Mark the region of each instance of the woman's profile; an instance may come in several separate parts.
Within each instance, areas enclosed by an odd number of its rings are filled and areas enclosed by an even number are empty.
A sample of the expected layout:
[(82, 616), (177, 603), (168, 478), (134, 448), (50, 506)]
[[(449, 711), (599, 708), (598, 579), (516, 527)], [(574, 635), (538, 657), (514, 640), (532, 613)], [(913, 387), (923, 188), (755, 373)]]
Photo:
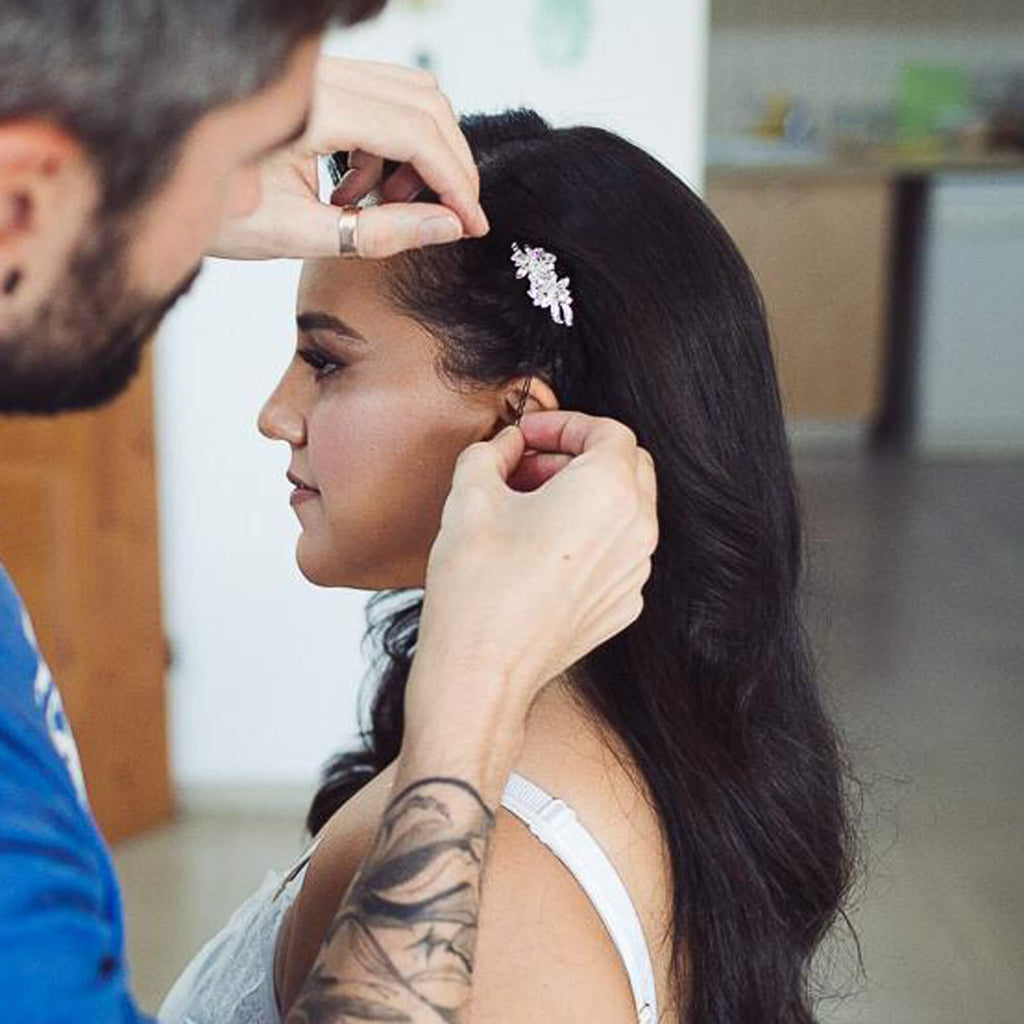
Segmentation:
[[(403, 692), (415, 646), (427, 562), (459, 451), (512, 423), (521, 409), (567, 408), (615, 418), (631, 427), (657, 464), (660, 537), (640, 619), (547, 685), (531, 711), (524, 748), (500, 809), (477, 938), (472, 1014), (480, 1020), (684, 1021), (688, 1024), (815, 1021), (812, 958), (842, 912), (857, 863), (841, 744), (822, 701), (801, 615), (803, 552), (799, 507), (761, 295), (724, 229), (690, 189), (652, 156), (611, 132), (592, 127), (552, 128), (532, 110), (463, 117), (462, 126), (481, 172), (481, 201), (493, 228), (488, 236), (375, 261), (307, 260), (298, 292), (296, 354), (259, 417), (263, 434), (289, 443), (300, 569), (315, 584), (372, 590), (369, 635), (377, 644), (376, 684), (362, 745), (333, 759), (306, 818), (315, 845), (291, 873), (273, 874), (191, 964), (163, 1004), (160, 1021), (277, 1022), (291, 1006), (380, 819), (403, 734)], [(460, 951), (448, 933), (436, 937), (438, 970)], [(480, 580), (479, 601), (516, 579)], [(473, 637), (461, 638), (471, 660)]]

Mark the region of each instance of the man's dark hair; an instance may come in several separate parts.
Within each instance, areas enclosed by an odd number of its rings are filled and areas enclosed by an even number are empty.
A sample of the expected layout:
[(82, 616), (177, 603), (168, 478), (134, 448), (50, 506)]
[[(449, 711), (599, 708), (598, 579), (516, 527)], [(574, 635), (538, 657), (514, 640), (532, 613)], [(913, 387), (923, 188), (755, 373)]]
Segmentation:
[(77, 137), (96, 163), (103, 187), (102, 205), (107, 213), (126, 209), (155, 189), (173, 166), (183, 137), (208, 110), (255, 94), (281, 74), (290, 54), (301, 40), (321, 32), (332, 18), (346, 26), (371, 18), (385, 6), (386, 0), (0, 0), (0, 121), (26, 117), (47, 117)]

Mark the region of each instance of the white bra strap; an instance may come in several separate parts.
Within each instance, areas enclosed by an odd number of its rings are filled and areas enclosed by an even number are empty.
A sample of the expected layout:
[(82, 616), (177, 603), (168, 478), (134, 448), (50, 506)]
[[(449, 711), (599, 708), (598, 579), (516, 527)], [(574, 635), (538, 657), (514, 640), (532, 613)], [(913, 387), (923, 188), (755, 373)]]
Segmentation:
[(573, 874), (590, 899), (606, 927), (626, 967), (633, 993), (639, 1023), (644, 1024), (657, 1021), (657, 1005), (653, 971), (643, 929), (627, 889), (608, 857), (590, 833), (578, 820), (574, 811), (560, 799), (553, 798), (540, 787), (516, 772), (512, 772), (502, 798), (502, 805), (522, 819), (537, 838), (551, 849)]
[(276, 901), (288, 885), (308, 863), (325, 834), (322, 830), (299, 858), (283, 876), (279, 885), (272, 896), (272, 901)]

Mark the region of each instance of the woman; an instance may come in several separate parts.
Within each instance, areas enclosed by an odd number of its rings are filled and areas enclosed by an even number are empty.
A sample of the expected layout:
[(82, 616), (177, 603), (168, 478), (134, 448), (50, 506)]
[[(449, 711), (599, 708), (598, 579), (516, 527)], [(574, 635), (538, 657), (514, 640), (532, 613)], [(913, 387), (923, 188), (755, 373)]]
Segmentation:
[(546, 687), (532, 709), (524, 749), (499, 816), (476, 953), (473, 1004), (476, 1019), (679, 1020), (692, 1024), (812, 1021), (810, 959), (842, 909), (856, 863), (837, 736), (821, 704), (798, 608), (802, 545), (796, 495), (762, 304), (752, 277), (724, 230), (690, 190), (656, 160), (616, 135), (592, 127), (552, 129), (532, 111), (462, 120), (481, 173), (481, 198), (493, 228), (487, 237), (374, 262), (309, 261), (301, 278), (296, 356), (260, 415), (260, 429), (292, 446), (293, 503), (303, 528), (296, 557), (313, 583), (382, 591), (371, 603), (371, 633), (381, 644), (382, 669), (363, 748), (335, 759), (307, 816), (316, 847), (281, 883), (272, 875), (180, 979), (160, 1014), (165, 1021), (273, 1020), (294, 1001), (382, 810), (402, 735), (403, 689), (414, 648), (425, 567), (457, 455), (470, 442), (491, 436), (525, 409), (569, 407), (630, 424), (658, 465), (660, 540), (641, 618)]

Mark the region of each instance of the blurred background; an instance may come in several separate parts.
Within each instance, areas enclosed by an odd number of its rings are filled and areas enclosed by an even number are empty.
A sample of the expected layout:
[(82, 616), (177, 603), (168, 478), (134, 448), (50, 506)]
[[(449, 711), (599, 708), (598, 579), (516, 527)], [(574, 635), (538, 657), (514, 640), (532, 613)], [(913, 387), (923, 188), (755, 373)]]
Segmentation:
[[(705, 197), (738, 242), (764, 290), (807, 523), (809, 616), (826, 698), (845, 734), (857, 774), (868, 870), (851, 909), (867, 973), (858, 975), (856, 947), (842, 929), (821, 956), (822, 1021), (1002, 1024), (1021, 1020), (1024, 901), (1016, 878), (1024, 864), (1019, 746), (1024, 717), (1024, 11), (1018, 1), (644, 0), (625, 6), (606, 0), (394, 0), (378, 22), (327, 39), (330, 52), (429, 67), (460, 111), (532, 105), (556, 124), (600, 123), (650, 150)], [(0, 419), (0, 551), (33, 614), (79, 740), (94, 807), (125, 879), (131, 961), (142, 1006), (153, 1009), (188, 958), (271, 867), (282, 868), (302, 850), (301, 822), (324, 758), (355, 741), (365, 594), (312, 588), (293, 564), (297, 526), (288, 503), (287, 451), (255, 433), (256, 412), (291, 356), (297, 264), (286, 261), (242, 265), (213, 260), (160, 332), (150, 364), (131, 392), (108, 409), (51, 423)]]

